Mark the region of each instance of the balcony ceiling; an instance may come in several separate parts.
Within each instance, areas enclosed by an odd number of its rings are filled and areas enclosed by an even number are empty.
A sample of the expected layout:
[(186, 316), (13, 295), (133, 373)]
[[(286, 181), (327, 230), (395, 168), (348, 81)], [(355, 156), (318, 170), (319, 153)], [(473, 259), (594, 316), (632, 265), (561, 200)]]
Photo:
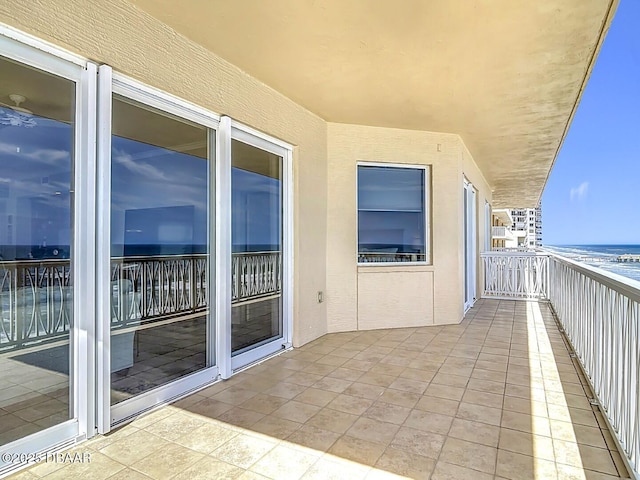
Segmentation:
[(393, 2), (362, 0), (233, 0), (132, 0), (137, 6), (328, 121), (460, 134), (494, 191), (494, 206), (534, 206), (538, 201), (618, 0), (547, 0), (525, 1), (501, 0), (400, 0)]

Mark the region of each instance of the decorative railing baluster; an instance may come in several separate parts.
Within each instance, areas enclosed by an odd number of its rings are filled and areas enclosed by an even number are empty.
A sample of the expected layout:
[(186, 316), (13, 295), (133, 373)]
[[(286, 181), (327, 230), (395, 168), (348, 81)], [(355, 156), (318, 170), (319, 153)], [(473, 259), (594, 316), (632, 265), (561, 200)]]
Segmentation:
[[(131, 325), (206, 311), (208, 307), (208, 254), (195, 254), (194, 255), (114, 257), (111, 263), (111, 328), (123, 328)], [(68, 259), (0, 261), (0, 351), (15, 350), (46, 341), (59, 339), (68, 334), (72, 309), (71, 265)], [(282, 282), (282, 268), (280, 251), (266, 252), (236, 253), (232, 257), (232, 304), (238, 304), (247, 301), (280, 294)]]

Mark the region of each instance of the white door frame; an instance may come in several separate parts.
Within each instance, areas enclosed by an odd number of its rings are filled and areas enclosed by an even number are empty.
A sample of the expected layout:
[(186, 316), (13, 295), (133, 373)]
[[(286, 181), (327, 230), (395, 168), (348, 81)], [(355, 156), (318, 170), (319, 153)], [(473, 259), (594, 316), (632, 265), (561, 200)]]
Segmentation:
[[(117, 94), (208, 128), (210, 132), (219, 129), (219, 117), (201, 108), (124, 76), (112, 72), (111, 67), (104, 65), (99, 68), (100, 86), (99, 100), (98, 173), (98, 206), (100, 213), (97, 227), (98, 259), (97, 265), (98, 303), (97, 343), (99, 352), (97, 373), (98, 391), (98, 433), (107, 433), (113, 426), (123, 422), (145, 411), (184, 395), (214, 381), (218, 376), (218, 369), (212, 347), (213, 341), (207, 341), (207, 362), (210, 366), (111, 406), (110, 394), (111, 373), (110, 350), (111, 328), (110, 291), (111, 257), (110, 253), (111, 243), (110, 223), (111, 219), (111, 162), (112, 96)], [(209, 268), (209, 312), (207, 324), (207, 332), (210, 340), (216, 335), (215, 328), (215, 271)], [(215, 194), (215, 166), (215, 149), (212, 144), (209, 155), (209, 213), (216, 213)], [(215, 257), (215, 238), (210, 234), (216, 227), (210, 223), (209, 228), (210, 263)], [(208, 134), (209, 141), (215, 140), (215, 135)]]
[[(226, 117), (222, 117), (220, 126), (219, 147), (220, 156), (219, 167), (224, 169), (219, 175), (225, 189), (220, 191), (219, 207), (225, 214), (220, 216), (220, 232), (228, 232), (220, 242), (219, 256), (227, 259), (219, 264), (225, 267), (218, 278), (220, 295), (225, 301), (220, 302), (218, 349), (220, 364), (220, 373), (222, 378), (228, 378), (236, 371), (277, 352), (291, 347), (292, 339), (293, 297), (292, 293), (293, 279), (293, 225), (292, 146)], [(281, 336), (265, 344), (242, 353), (232, 356), (231, 339), (231, 289), (230, 280), (232, 247), (231, 242), (231, 139), (245, 143), (283, 158), (282, 250), (283, 274), (282, 282), (283, 330)]]
[(464, 280), (465, 284), (464, 307), (465, 312), (472, 307), (476, 299), (476, 282), (477, 260), (477, 243), (476, 239), (477, 225), (476, 200), (476, 191), (472, 184), (464, 177), (463, 184), (463, 190), (466, 194), (466, 202), (463, 200), (463, 207), (466, 214), (462, 217), (467, 219), (463, 226), (463, 233), (464, 267)]
[(37, 454), (75, 442), (94, 435), (94, 381), (93, 370), (95, 354), (94, 346), (94, 310), (95, 288), (94, 279), (95, 233), (93, 226), (95, 219), (95, 127), (96, 65), (27, 35), (0, 25), (0, 51), (4, 57), (26, 66), (75, 82), (75, 112), (74, 124), (72, 206), (73, 210), (71, 271), (73, 280), (73, 316), (69, 334), (69, 397), (70, 419), (4, 445), (0, 446), (0, 454), (25, 453), (21, 458), (27, 460), (17, 463), (2, 455), (0, 462), (0, 476), (34, 459), (26, 453)]

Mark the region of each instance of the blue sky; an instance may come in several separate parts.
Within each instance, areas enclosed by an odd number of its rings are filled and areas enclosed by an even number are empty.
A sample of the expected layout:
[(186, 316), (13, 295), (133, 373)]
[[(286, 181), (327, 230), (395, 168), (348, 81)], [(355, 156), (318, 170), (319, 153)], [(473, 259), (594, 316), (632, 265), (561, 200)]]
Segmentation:
[(640, 3), (636, 0), (621, 0), (572, 124), (543, 193), (543, 243), (548, 245), (579, 244), (640, 244), (640, 35), (637, 30), (640, 23)]

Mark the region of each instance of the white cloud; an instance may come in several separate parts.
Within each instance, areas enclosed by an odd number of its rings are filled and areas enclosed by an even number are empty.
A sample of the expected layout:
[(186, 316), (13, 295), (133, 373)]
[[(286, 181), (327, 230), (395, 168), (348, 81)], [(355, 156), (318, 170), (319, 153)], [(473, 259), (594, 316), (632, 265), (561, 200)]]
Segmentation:
[(570, 189), (570, 197), (571, 201), (576, 200), (581, 201), (587, 196), (589, 186), (589, 182), (584, 181), (578, 187), (574, 187)]

